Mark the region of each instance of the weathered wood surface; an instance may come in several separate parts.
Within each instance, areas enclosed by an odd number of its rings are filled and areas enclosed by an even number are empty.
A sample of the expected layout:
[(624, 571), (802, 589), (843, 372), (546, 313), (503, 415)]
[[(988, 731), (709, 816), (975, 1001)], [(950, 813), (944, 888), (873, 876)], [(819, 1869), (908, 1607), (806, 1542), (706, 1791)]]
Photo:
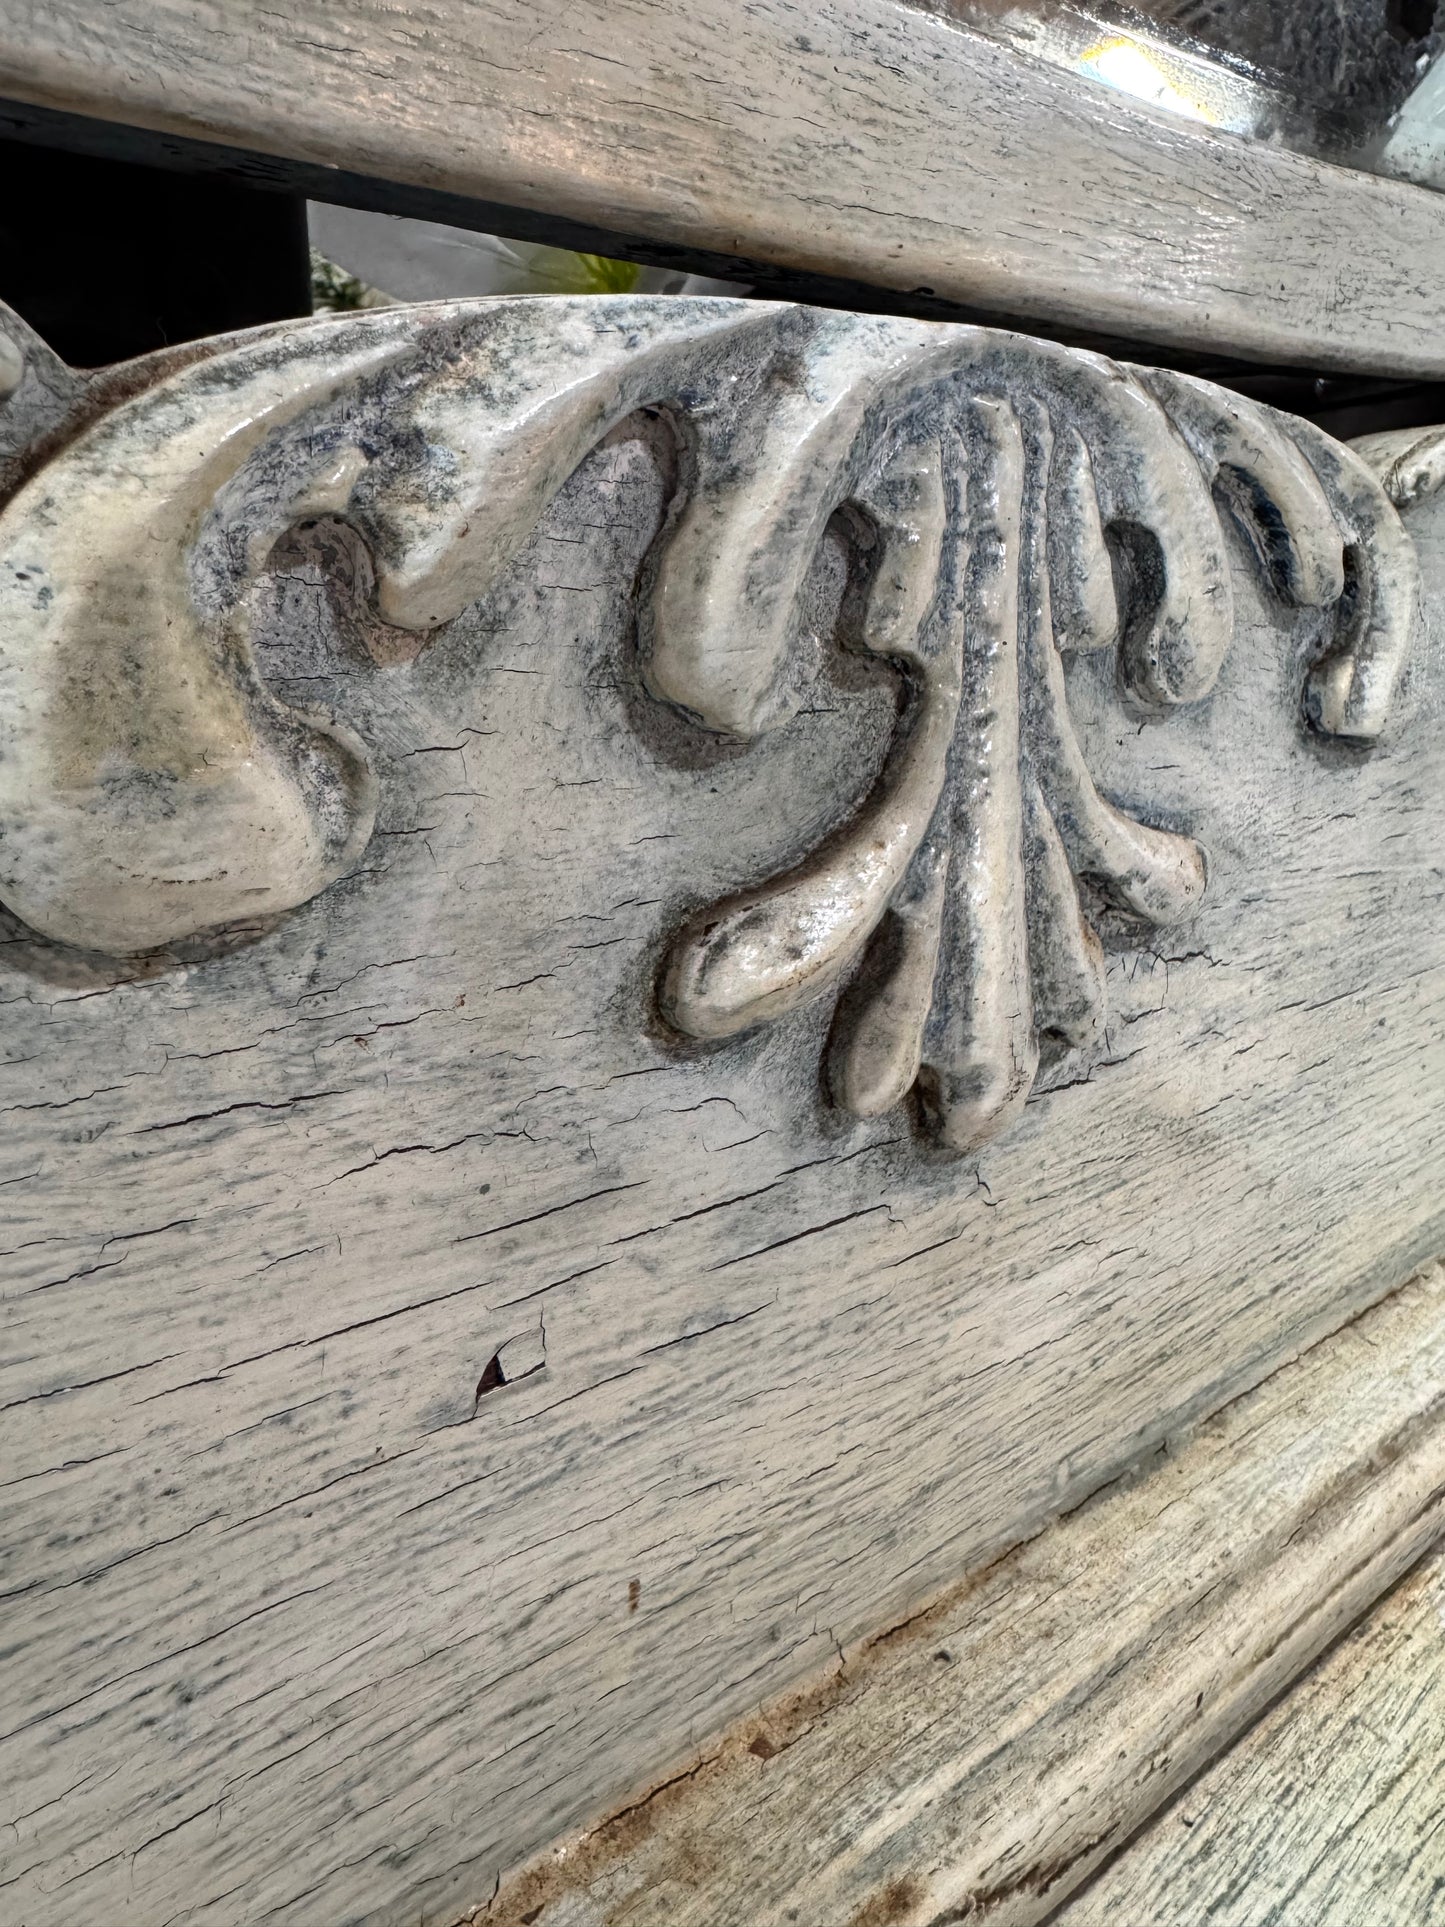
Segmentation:
[[(1251, 1718), (1445, 1528), (1445, 1272), (1439, 1267), (1281, 1371), (1120, 1492), (1104, 1495), (909, 1623), (850, 1657), (808, 1693), (763, 1709), (647, 1801), (545, 1857), (472, 1916), (492, 1927), (932, 1927), (984, 1918), (1000, 1927), (1033, 1927)], [(1149, 1870), (1187, 1858), (1166, 1842), (1107, 1878), (1078, 1910), (1091, 1927), (1195, 1927), (1213, 1890), (1203, 1869), (1161, 1885), (1179, 1904), (1162, 1904)], [(1274, 1857), (1282, 1875), (1311, 1861), (1305, 1813)], [(1364, 1908), (1331, 1921), (1426, 1922), (1429, 1908), (1392, 1914)], [(1376, 1785), (1413, 1752), (1408, 1740), (1370, 1771)], [(1438, 1783), (1438, 1732), (1417, 1777)], [(1327, 1743), (1306, 1697), (1302, 1720), (1316, 1748)], [(1421, 1798), (1410, 1812), (1416, 1840), (1432, 1818)], [(1278, 1748), (1251, 1738), (1243, 1751), (1263, 1764)], [(1236, 1927), (1285, 1918), (1245, 1907)], [(1413, 1750), (1426, 1745), (1424, 1718), (1415, 1715)], [(1412, 1699), (1398, 1666), (1392, 1697)], [(1324, 1792), (1300, 1804), (1319, 1818)]]
[(1349, 1637), (1172, 1806), (1059, 1917), (1061, 1927), (1303, 1927), (1424, 1927), (1440, 1918), (1445, 1874), (1445, 1563), (1437, 1552), (1403, 1582)]
[[(4, 855), (51, 939), (14, 921), (2, 947), (5, 1600), (0, 1894), (24, 1927), (130, 1911), (148, 1923), (446, 1920), (552, 1836), (690, 1757), (707, 1736), (1039, 1527), (1445, 1249), (1436, 1107), (1445, 1061), (1445, 946), (1439, 850), (1445, 532), (1438, 498), (1410, 508), (1427, 590), (1420, 632), (1364, 536), (1352, 546), (1367, 609), (1323, 668), (1325, 717), (1383, 730), (1371, 747), (1307, 730), (1300, 706), (1334, 611), (1276, 601), (1241, 539), (1182, 478), (1155, 503), (1167, 557), (1140, 679), (1185, 673), (1231, 588), (1235, 631), (1212, 684), (1164, 714), (1124, 701), (1111, 649), (1074, 652), (1063, 708), (1026, 689), (1023, 748), (967, 720), (944, 774), (1012, 807), (1065, 708), (1097, 785), (1155, 851), (1207, 851), (1208, 891), (1169, 935), (1100, 917), (1108, 1026), (1074, 1074), (1055, 1066), (982, 1153), (943, 1157), (900, 1109), (855, 1119), (819, 1079), (833, 1017), (825, 997), (744, 1035), (688, 1044), (657, 1021), (658, 971), (690, 916), (820, 850), (867, 790), (899, 725), (899, 663), (832, 648), (847, 569), (838, 520), (776, 522), (816, 543), (776, 724), (748, 741), (701, 729), (650, 693), (633, 644), (646, 583), (679, 584), (682, 641), (746, 639), (722, 695), (751, 686), (763, 605), (657, 569), (699, 523), (668, 515), (676, 443), (652, 412), (607, 427), (580, 384), (574, 418), (603, 438), (569, 478), (542, 425), (527, 448), (558, 488), (529, 535), (515, 491), (481, 490), (518, 550), (477, 597), (431, 537), (460, 504), (445, 477), (514, 451), (487, 411), (547, 395), (547, 355), (514, 353), (528, 310), (508, 303), (305, 324), (201, 360), (101, 423), (6, 511)], [(1149, 431), (1098, 443), (1098, 488), (1133, 486), (1121, 453), (1184, 449), (1137, 378), (1022, 345), (886, 323), (873, 342), (924, 362), (962, 409), (981, 382), (1001, 521), (967, 593), (993, 624), (966, 664), (973, 701), (1040, 620), (1042, 523), (1006, 423), (1043, 449), (1034, 385), (1065, 428), (1101, 382)], [(778, 345), (860, 347), (844, 322), (717, 304), (598, 304), (593, 332), (549, 338), (572, 370), (676, 332), (677, 408), (697, 410), (696, 514), (771, 504), (796, 467), (727, 411), (774, 380), (790, 435), (850, 418)], [(345, 823), (303, 811), (286, 865), (202, 815), (166, 813), (289, 769), (276, 701), (374, 767), (376, 832), (328, 889)], [(128, 916), (161, 917), (190, 850), (189, 910), (281, 874), (262, 922), (119, 961), (54, 940), (90, 926), (121, 948)], [(260, 762), (231, 711), (187, 707), (218, 635), (231, 670), (252, 649), (270, 695), (246, 691)], [(141, 384), (135, 371), (87, 403), (32, 351), (14, 401), (32, 426)], [(429, 480), (380, 521), (372, 556), (333, 516), (366, 525), (369, 468)], [(161, 609), (144, 651), (86, 625), (102, 584), (120, 613)], [(1304, 596), (1339, 506), (1292, 552), (1278, 524), (1271, 559)], [(1294, 513), (1309, 491), (1261, 416), (1259, 449)], [(431, 636), (376, 616), (383, 609), (466, 605)], [(79, 676), (55, 674), (47, 628), (88, 638)], [(313, 524), (276, 542), (277, 477)], [(733, 362), (686, 344), (723, 323), (742, 330)], [(52, 842), (25, 839), (23, 757)], [(1390, 635), (1412, 641), (1404, 682), (1379, 677)], [(1199, 578), (1196, 618), (1175, 624), (1171, 596)], [(105, 865), (124, 850), (132, 888), (104, 894)], [(246, 411), (269, 380), (274, 438)], [(886, 469), (834, 476), (863, 500)], [(993, 982), (1028, 994), (1008, 956)]]
[(1445, 293), (1445, 204), (1426, 190), (1347, 171), (1183, 121), (1012, 51), (945, 16), (888, 0), (681, 6), (658, 0), (435, 0), (423, 7), (308, 0), (279, 12), (252, 0), (197, 6), (193, 0), (5, 0), (0, 9), (0, 96), (571, 218), (607, 235), (705, 252), (711, 272), (723, 256), (936, 295), (974, 308), (1199, 351), (1417, 376), (1445, 374), (1438, 319)]

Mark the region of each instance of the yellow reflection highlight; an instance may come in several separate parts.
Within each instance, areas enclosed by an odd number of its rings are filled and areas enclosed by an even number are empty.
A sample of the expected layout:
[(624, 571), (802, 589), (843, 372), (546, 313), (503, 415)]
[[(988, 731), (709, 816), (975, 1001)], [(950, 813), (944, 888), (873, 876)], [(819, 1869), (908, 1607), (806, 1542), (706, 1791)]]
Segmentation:
[(1219, 125), (1219, 116), (1206, 100), (1178, 85), (1163, 62), (1139, 43), (1123, 37), (1115, 37), (1088, 48), (1079, 58), (1079, 67), (1121, 92), (1209, 125)]

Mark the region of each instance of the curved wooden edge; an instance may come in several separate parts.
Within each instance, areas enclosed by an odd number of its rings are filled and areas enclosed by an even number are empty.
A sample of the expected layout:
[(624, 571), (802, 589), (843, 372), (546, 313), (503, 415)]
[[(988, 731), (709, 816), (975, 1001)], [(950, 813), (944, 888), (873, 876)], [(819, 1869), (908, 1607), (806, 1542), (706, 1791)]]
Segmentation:
[(1135, 1483), (1106, 1491), (931, 1607), (850, 1654), (808, 1691), (767, 1707), (593, 1829), (555, 1849), (466, 1918), (489, 1927), (778, 1927), (930, 1927), (985, 1916), (994, 1927), (1034, 1927), (1245, 1726), (1441, 1536), (1445, 1517), (1445, 1267), (1435, 1265), (1217, 1415)]
[(307, 0), (282, 17), (249, 0), (200, 18), (187, 0), (122, 0), (98, 13), (83, 0), (24, 1), (0, 20), (0, 96), (544, 213), (597, 231), (638, 234), (657, 246), (760, 262), (1175, 348), (1421, 377), (1445, 373), (1438, 318), (1445, 292), (1445, 202), (1427, 190), (1340, 169), (1178, 120), (1025, 57), (947, 19), (891, 0), (847, 0), (823, 14), (730, 0), (703, 13), (649, 0), (621, 9), (607, 1), (442, 0), (421, 19), (373, 0), (344, 10)]
[(1258, 1927), (1291, 1919), (1315, 1927), (1359, 1927), (1359, 1922), (1428, 1922), (1437, 1914), (1445, 1864), (1442, 1732), (1445, 1728), (1445, 1558), (1437, 1547), (1233, 1747), (1188, 1787), (1057, 1917), (1057, 1927), (1120, 1927), (1120, 1923), (1153, 1923), (1155, 1927)]

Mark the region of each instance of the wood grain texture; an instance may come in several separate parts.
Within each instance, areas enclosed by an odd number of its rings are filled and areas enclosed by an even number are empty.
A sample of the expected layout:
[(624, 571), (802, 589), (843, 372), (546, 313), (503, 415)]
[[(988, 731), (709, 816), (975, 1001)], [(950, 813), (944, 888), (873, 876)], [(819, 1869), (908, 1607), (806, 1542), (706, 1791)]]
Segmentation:
[[(1445, 1072), (1445, 941), (1438, 828), (1445, 777), (1445, 522), (1438, 496), (1408, 511), (1424, 570), (1426, 619), (1378, 743), (1327, 742), (1302, 727), (1299, 694), (1320, 616), (1275, 602), (1238, 535), (1223, 534), (1237, 629), (1210, 693), (1152, 724), (1124, 704), (1109, 651), (1081, 652), (1067, 673), (1081, 748), (1104, 794), (1205, 847), (1210, 885), (1191, 922), (1168, 937), (1108, 935), (1108, 1048), (1089, 1073), (1034, 1092), (1007, 1138), (967, 1161), (923, 1152), (899, 1117), (855, 1120), (832, 1105), (818, 1078), (832, 1013), (821, 1003), (746, 1036), (684, 1045), (654, 1020), (658, 960), (691, 914), (812, 849), (871, 783), (897, 718), (897, 688), (834, 644), (848, 571), (838, 543), (820, 543), (787, 722), (745, 745), (690, 726), (648, 695), (635, 652), (639, 573), (673, 503), (665, 437), (633, 416), (580, 463), (500, 576), (424, 646), (375, 614), (373, 558), (325, 515), (260, 552), (249, 637), (269, 689), (351, 728), (377, 761), (377, 828), (357, 868), (279, 919), (119, 962), (7, 925), (0, 949), (5, 1665), (0, 1681), (0, 1896), (23, 1927), (118, 1914), (191, 1927), (445, 1919), (489, 1895), (502, 1873), (886, 1622), (1011, 1546), (1392, 1288), (1445, 1246), (1435, 1099)], [(16, 391), (40, 421), (70, 404), (62, 382)]]
[[(1283, 1370), (1122, 1491), (1106, 1495), (842, 1665), (808, 1694), (764, 1709), (677, 1778), (596, 1831), (565, 1842), (470, 1917), (491, 1927), (930, 1927), (986, 1919), (1003, 1927), (1033, 1927), (1369, 1602), (1445, 1528), (1445, 1272), (1438, 1268)], [(1125, 1863), (1088, 1923), (1131, 1921), (1111, 1903), (1117, 1885), (1137, 1901), (1152, 1898), (1149, 1854), (1137, 1875)], [(1138, 1927), (1184, 1927), (1207, 1914), (1144, 1905)], [(1276, 1919), (1262, 1911), (1239, 1914), (1238, 1925)], [(1430, 1912), (1378, 1918), (1426, 1921)], [(1416, 1837), (1433, 1816), (1416, 1811)]]
[(1235, 1746), (1162, 1814), (1059, 1918), (1060, 1927), (1290, 1927), (1422, 1927), (1440, 1917), (1445, 1871), (1445, 1558), (1432, 1555)]
[(1445, 286), (1445, 205), (1428, 191), (1351, 172), (1189, 124), (1016, 54), (945, 17), (887, 0), (835, 0), (825, 7), (769, 0), (686, 9), (664, 0), (428, 0), (426, 5), (310, 0), (279, 13), (255, 0), (120, 0), (99, 9), (81, 0), (6, 0), (0, 11), (0, 94), (37, 104), (555, 214), (619, 236), (936, 295), (982, 310), (1242, 357), (1433, 377), (1445, 371), (1437, 321)]

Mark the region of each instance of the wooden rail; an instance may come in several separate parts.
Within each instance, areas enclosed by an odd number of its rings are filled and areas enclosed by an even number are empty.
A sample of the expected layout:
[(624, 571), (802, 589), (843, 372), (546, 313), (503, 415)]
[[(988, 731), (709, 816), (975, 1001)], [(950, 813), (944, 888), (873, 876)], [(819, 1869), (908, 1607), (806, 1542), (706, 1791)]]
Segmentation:
[(948, 19), (890, 0), (835, 0), (825, 6), (734, 0), (686, 10), (659, 0), (440, 0), (402, 7), (389, 0), (302, 0), (283, 10), (250, 0), (204, 5), (191, 0), (9, 0), (0, 14), (0, 97), (493, 204), (486, 218), (553, 219), (632, 245), (853, 280), (1066, 328), (1242, 357), (1427, 377), (1445, 374), (1445, 201), (1425, 190), (1340, 169), (1171, 117), (1021, 55)]

